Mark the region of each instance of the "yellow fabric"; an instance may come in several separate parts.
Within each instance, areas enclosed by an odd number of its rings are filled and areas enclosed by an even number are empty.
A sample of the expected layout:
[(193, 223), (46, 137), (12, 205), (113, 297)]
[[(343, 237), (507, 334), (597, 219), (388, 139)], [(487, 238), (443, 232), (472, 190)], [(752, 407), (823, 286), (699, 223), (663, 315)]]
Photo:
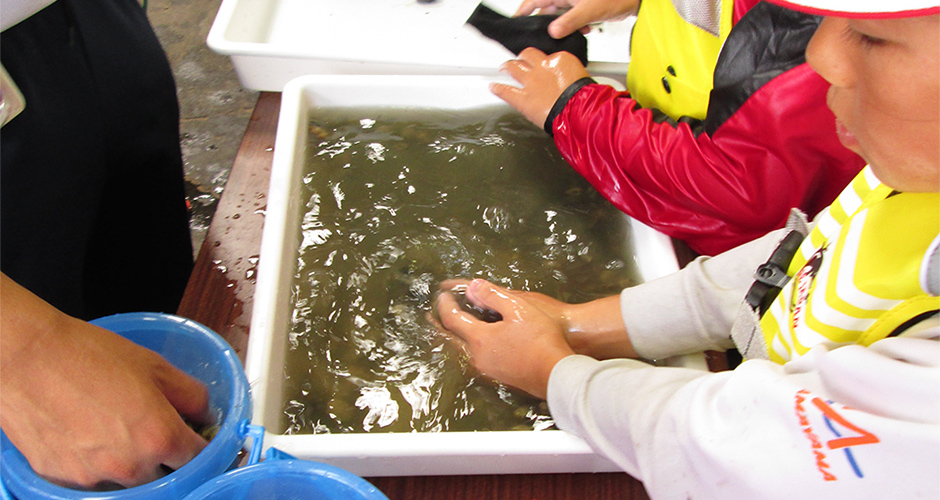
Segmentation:
[(895, 193), (876, 179), (867, 167), (853, 181), (831, 206), (818, 217), (816, 226), (803, 243), (789, 266), (788, 274), (793, 278), (785, 287), (760, 322), (771, 360), (782, 363), (801, 355), (818, 343), (868, 345), (885, 337), (906, 321), (924, 312), (940, 309), (940, 298), (928, 294), (921, 284), (921, 273), (929, 248), (940, 232), (940, 193)]
[(940, 298), (927, 295), (919, 295), (902, 302), (878, 318), (874, 324), (861, 334), (857, 343), (867, 346), (886, 337), (903, 324), (912, 318), (924, 313), (938, 310), (940, 306)]
[[(674, 119), (686, 116), (704, 120), (708, 106), (709, 94), (713, 86), (713, 76), (719, 52), (732, 27), (733, 2), (729, 0), (712, 0), (712, 4), (702, 0), (675, 0), (675, 4), (668, 0), (642, 0), (631, 40), (631, 59), (626, 81), (632, 97), (644, 108), (655, 108)], [(682, 18), (675, 5), (690, 4), (690, 8), (697, 8), (699, 13), (706, 12), (712, 17), (711, 24), (718, 27), (717, 33), (711, 33)], [(671, 92), (665, 90), (663, 80), (667, 82)], [(701, 6), (715, 7), (711, 11)]]

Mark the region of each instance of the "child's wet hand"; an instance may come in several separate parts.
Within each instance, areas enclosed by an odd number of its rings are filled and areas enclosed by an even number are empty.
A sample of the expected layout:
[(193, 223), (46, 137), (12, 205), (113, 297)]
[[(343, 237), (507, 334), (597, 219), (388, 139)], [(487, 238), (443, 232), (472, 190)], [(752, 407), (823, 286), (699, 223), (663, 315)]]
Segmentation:
[(474, 280), (467, 286), (466, 295), (474, 304), (498, 312), (503, 320), (491, 323), (480, 321), (462, 309), (451, 294), (441, 294), (437, 303), (440, 325), (452, 337), (452, 341), (469, 354), (471, 362), (483, 374), (542, 398), (546, 395), (549, 375), (556, 363), (573, 352), (566, 342), (562, 327), (552, 318), (542, 312), (540, 308), (526, 301), (524, 297), (482, 280)]
[(541, 128), (555, 103), (565, 89), (574, 82), (590, 75), (577, 58), (570, 53), (562, 52), (548, 55), (537, 49), (529, 47), (521, 52), (518, 59), (509, 61), (501, 68), (523, 86), (519, 87), (496, 83), (490, 85), (491, 91), (521, 113), (534, 124)]

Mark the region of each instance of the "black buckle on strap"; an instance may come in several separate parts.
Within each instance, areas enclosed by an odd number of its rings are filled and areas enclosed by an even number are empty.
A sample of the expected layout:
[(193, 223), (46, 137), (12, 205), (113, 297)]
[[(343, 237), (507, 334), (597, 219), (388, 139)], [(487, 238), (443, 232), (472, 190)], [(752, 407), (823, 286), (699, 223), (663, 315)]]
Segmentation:
[(791, 277), (786, 274), (786, 270), (797, 251), (805, 236), (797, 231), (791, 229), (771, 255), (767, 262), (759, 266), (754, 274), (755, 281), (748, 291), (745, 300), (759, 315), (763, 315), (777, 296), (782, 288), (790, 281)]
[(771, 262), (767, 262), (758, 267), (753, 276), (756, 282), (761, 283), (770, 287), (774, 287), (781, 288), (790, 280), (790, 276), (786, 275), (786, 270)]

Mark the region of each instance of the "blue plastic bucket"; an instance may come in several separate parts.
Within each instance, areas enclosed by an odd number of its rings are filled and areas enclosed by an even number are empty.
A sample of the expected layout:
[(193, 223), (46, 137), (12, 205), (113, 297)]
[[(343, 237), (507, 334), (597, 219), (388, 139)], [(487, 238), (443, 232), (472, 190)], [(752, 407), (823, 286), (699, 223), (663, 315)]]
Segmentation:
[(218, 433), (203, 451), (187, 464), (161, 479), (136, 487), (116, 491), (94, 492), (65, 488), (52, 484), (35, 474), (22, 454), (2, 435), (0, 469), (3, 485), (19, 500), (45, 499), (52, 500), (94, 499), (99, 500), (179, 500), (200, 486), (230, 469), (245, 441), (246, 429), (251, 416), (251, 404), (247, 380), (236, 354), (226, 342), (213, 331), (198, 323), (178, 316), (154, 313), (127, 313), (96, 319), (92, 323), (119, 334), (140, 345), (158, 352), (172, 364), (206, 384), (209, 394), (211, 410), (221, 424)]
[(267, 452), (265, 461), (237, 469), (208, 482), (188, 495), (184, 500), (323, 500), (327, 499), (346, 500), (388, 500), (386, 496), (366, 480), (342, 469), (325, 464), (296, 459), (271, 447)]

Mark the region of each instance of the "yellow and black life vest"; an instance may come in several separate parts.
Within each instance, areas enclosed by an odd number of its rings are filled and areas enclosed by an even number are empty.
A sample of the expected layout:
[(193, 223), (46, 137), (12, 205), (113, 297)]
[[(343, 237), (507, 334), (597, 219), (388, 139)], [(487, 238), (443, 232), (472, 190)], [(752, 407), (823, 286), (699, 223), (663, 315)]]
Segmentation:
[(644, 108), (656, 108), (675, 120), (683, 116), (704, 120), (708, 106), (709, 94), (713, 85), (713, 75), (720, 50), (732, 28), (733, 0), (642, 0), (631, 40), (631, 57), (626, 82), (632, 97)]
[(814, 228), (800, 245), (787, 270), (790, 279), (759, 320), (767, 355), (771, 360), (781, 363), (797, 358), (819, 343), (833, 345), (858, 344), (867, 346), (890, 335), (906, 324), (940, 310), (940, 299), (937, 295), (937, 271), (930, 262), (940, 244), (940, 193), (899, 193), (878, 181), (867, 166), (840, 195), (832, 205), (821, 213)]

